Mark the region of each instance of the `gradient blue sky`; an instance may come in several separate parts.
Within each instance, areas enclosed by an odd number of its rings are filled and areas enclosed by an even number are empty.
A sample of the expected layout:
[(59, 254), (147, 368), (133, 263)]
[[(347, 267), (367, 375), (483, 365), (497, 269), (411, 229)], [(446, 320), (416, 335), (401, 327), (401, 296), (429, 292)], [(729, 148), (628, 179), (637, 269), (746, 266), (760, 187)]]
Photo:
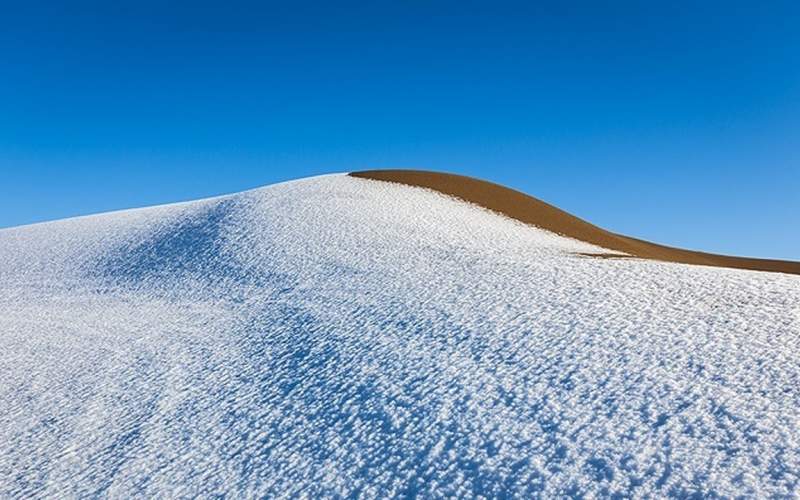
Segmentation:
[(669, 244), (717, 252), (800, 260), (800, 5), (796, 2), (525, 2), (238, 3), (234, 2), (30, 2), (3, 5), (0, 31), (0, 227), (119, 209), (204, 197), (326, 172), (402, 167), (452, 171), (489, 179), (530, 193), (611, 230)]

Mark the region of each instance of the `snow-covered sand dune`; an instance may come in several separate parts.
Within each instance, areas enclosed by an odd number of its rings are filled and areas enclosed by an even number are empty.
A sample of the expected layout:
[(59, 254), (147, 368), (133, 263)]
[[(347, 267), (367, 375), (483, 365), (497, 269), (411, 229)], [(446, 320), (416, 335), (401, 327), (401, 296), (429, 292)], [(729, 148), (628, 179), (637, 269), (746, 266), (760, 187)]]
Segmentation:
[(543, 231), (425, 189), (339, 175), (301, 180), (216, 199), (67, 220), (0, 231), (0, 497), (151, 496), (462, 496), (666, 495), (791, 496), (800, 486), (800, 282), (799, 276), (628, 259), (586, 258), (604, 249)]

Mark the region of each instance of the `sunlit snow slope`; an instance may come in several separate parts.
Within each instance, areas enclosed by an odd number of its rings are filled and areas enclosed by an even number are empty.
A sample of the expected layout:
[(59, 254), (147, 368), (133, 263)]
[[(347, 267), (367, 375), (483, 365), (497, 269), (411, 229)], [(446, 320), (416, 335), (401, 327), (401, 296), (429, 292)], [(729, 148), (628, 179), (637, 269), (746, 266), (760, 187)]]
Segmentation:
[(461, 496), (666, 495), (791, 496), (800, 484), (800, 276), (625, 259), (596, 259), (577, 255), (604, 250), (552, 234), (425, 189), (337, 175), (303, 180), (211, 200), (87, 217), (0, 231), (0, 497), (111, 495), (191, 496), (452, 495)]

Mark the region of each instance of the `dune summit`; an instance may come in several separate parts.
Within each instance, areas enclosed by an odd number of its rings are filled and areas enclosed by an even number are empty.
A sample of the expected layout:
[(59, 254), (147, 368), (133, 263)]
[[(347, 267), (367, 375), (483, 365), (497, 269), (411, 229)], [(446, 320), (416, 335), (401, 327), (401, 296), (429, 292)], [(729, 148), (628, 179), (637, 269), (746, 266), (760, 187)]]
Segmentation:
[[(549, 204), (520, 192), (492, 183), (460, 175), (434, 172), (407, 170), (372, 170), (350, 173), (355, 177), (394, 182), (431, 189), (472, 203), (546, 230), (634, 257), (670, 262), (796, 274), (800, 274), (800, 262), (727, 256), (687, 250), (657, 244), (630, 237), (612, 233), (591, 224)], [(614, 255), (597, 255), (609, 257)]]
[(414, 497), (494, 497), (659, 496), (787, 497), (800, 488), (800, 278), (794, 275), (671, 263), (646, 259), (595, 259), (582, 254), (618, 255), (619, 250), (566, 237), (430, 189), (333, 174), (206, 200), (91, 216), (0, 231), (0, 497)]

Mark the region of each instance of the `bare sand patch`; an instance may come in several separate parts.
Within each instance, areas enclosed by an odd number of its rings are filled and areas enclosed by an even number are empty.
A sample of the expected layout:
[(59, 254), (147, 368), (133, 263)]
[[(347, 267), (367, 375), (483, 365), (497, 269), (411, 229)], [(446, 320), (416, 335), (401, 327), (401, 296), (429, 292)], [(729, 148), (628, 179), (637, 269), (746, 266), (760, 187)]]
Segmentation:
[[(558, 208), (521, 192), (489, 182), (454, 174), (409, 170), (370, 170), (348, 174), (354, 177), (399, 183), (431, 189), (495, 211), (522, 222), (559, 234), (632, 256), (640, 258), (679, 263), (796, 274), (800, 274), (800, 262), (728, 256), (675, 248), (609, 232)], [(626, 257), (605, 255), (602, 257)]]

